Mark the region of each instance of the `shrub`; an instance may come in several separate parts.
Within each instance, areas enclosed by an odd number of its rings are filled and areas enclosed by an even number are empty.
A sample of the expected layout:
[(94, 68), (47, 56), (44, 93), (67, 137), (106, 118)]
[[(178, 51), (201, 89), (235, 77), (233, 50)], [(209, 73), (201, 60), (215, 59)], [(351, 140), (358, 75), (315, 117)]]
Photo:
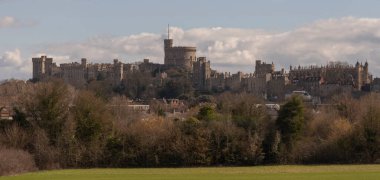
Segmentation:
[(0, 146), (0, 176), (9, 175), (11, 175), (33, 171), (37, 170), (35, 163), (32, 156), (27, 152), (22, 150), (16, 149), (11, 149), (1, 148)]

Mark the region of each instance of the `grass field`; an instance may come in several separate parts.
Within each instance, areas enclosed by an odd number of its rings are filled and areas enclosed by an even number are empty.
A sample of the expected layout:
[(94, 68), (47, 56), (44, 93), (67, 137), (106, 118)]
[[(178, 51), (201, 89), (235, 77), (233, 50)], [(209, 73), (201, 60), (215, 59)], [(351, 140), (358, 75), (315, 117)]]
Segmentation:
[(41, 180), (122, 180), (120, 179), (153, 180), (200, 180), (204, 179), (211, 180), (235, 179), (274, 180), (299, 180), (303, 179), (322, 180), (380, 180), (380, 165), (328, 165), (326, 166), (268, 166), (246, 167), (233, 167), (199, 168), (167, 168), (113, 169), (102, 169), (66, 170), (44, 171), (19, 175), (18, 176), (0, 177), (0, 180), (32, 180), (36, 179)]

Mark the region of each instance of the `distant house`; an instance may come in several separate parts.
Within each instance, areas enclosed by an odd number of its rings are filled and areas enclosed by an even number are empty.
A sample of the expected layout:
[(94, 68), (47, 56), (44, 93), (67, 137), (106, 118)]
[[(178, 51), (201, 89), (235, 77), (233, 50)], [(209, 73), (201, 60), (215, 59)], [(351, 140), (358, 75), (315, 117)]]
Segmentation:
[(9, 109), (10, 108), (4, 107), (0, 107), (0, 120), (13, 120), (12, 113)]
[(128, 105), (128, 108), (132, 109), (133, 111), (137, 111), (148, 112), (150, 110), (150, 106), (148, 105), (140, 105), (134, 104), (132, 105)]
[(176, 113), (177, 112), (185, 112), (187, 108), (182, 100), (176, 99), (167, 99), (163, 98), (162, 101), (163, 102), (165, 107), (164, 107), (166, 112)]

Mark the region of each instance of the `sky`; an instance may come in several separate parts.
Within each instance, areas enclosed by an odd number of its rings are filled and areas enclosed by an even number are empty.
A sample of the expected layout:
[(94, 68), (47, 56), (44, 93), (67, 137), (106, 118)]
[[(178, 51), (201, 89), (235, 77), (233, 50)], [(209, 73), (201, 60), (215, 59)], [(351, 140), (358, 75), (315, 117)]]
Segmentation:
[(109, 63), (116, 58), (125, 63), (131, 63), (147, 58), (156, 63), (163, 63), (163, 39), (166, 38), (167, 24), (170, 24), (170, 32), (176, 46), (197, 46), (197, 56), (206, 56), (211, 62), (211, 68), (222, 71), (253, 73), (255, 60), (260, 59), (268, 63), (273, 62), (278, 69), (301, 65), (324, 65), (333, 61), (343, 61), (351, 64), (368, 61), (372, 74), (380, 77), (380, 0), (321, 0), (317, 1), (307, 0), (213, 0), (160, 0), (56, 0), (0, 0), (0, 79), (29, 79), (32, 75), (32, 67), (31, 58), (43, 55), (52, 56), (57, 64), (78, 61), (84, 56), (89, 62), (96, 63), (100, 62)]

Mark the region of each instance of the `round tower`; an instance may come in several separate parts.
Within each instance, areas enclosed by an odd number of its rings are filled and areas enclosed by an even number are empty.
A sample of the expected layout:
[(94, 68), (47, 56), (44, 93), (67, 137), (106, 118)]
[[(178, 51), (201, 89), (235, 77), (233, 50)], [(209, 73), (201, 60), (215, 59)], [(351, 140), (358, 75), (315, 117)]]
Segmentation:
[(368, 62), (366, 61), (364, 66), (363, 69), (363, 81), (365, 82), (362, 82), (366, 84), (370, 83), (370, 80), (368, 70), (369, 66), (368, 68)]

